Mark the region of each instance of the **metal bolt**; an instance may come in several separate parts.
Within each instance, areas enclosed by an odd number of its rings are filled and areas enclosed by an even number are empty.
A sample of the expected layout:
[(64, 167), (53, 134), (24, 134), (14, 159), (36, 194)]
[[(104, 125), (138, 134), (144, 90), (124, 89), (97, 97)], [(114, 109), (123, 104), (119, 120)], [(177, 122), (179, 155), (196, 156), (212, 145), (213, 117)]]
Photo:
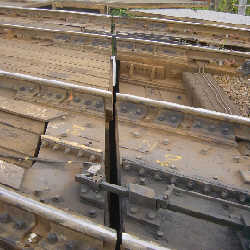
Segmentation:
[(210, 125), (208, 128), (208, 130), (212, 132), (215, 131), (216, 127), (215, 125)]
[(204, 193), (206, 193), (206, 194), (210, 192), (210, 187), (211, 186), (205, 185), (203, 189)]
[(18, 89), (21, 91), (25, 91), (27, 89), (23, 86)]
[(240, 163), (240, 156), (234, 156), (233, 158), (233, 162), (236, 163)]
[(59, 149), (59, 145), (55, 144), (52, 148), (53, 151), (55, 151)]
[(246, 201), (246, 195), (241, 194), (239, 197), (240, 202), (242, 202), (242, 203)]
[(194, 184), (194, 182), (193, 181), (189, 181), (187, 184), (187, 185), (189, 188), (193, 188)]
[(165, 116), (162, 115), (157, 118), (159, 121), (164, 121), (165, 120)]
[(99, 200), (102, 199), (102, 195), (99, 193), (98, 192), (95, 196), (95, 198)]
[(11, 220), (11, 218), (8, 213), (4, 213), (0, 215), (0, 223), (2, 223), (6, 224), (10, 222)]
[(56, 99), (61, 99), (62, 97), (62, 95), (60, 94), (56, 94)]
[(83, 156), (84, 154), (85, 153), (81, 150), (79, 150), (77, 154), (77, 158), (79, 158)]
[(26, 222), (21, 220), (17, 221), (15, 223), (15, 228), (18, 230), (23, 230), (26, 226)]
[(88, 211), (88, 216), (92, 218), (96, 218), (97, 214), (97, 211), (94, 209), (92, 209)]
[(143, 168), (142, 167), (139, 171), (139, 176), (143, 176), (141, 177), (145, 176), (145, 169)]
[(176, 182), (176, 177), (172, 176), (170, 179), (170, 183), (173, 184), (177, 183)]
[(131, 167), (129, 164), (124, 164), (123, 167), (124, 170), (129, 171)]
[(145, 177), (141, 177), (140, 176), (139, 181), (141, 185), (145, 185), (146, 181), (146, 178)]
[(65, 249), (68, 250), (76, 250), (77, 248), (76, 243), (73, 241), (67, 241), (69, 242), (65, 243)]
[(57, 195), (51, 198), (53, 199), (51, 199), (53, 202), (58, 203), (63, 201), (63, 198), (61, 196)]
[(197, 121), (194, 125), (195, 128), (201, 128), (202, 126), (201, 122), (199, 121)]
[(121, 107), (121, 112), (123, 113), (127, 113), (128, 111), (127, 107), (124, 105), (122, 106)]
[(43, 149), (44, 148), (48, 147), (49, 143), (47, 141), (43, 141), (42, 144)]
[(138, 138), (142, 135), (139, 133), (140, 132), (134, 131), (133, 130), (132, 135)]
[(91, 162), (95, 162), (96, 160), (96, 156), (92, 154), (92, 155), (89, 156), (89, 161)]
[(176, 123), (177, 121), (177, 117), (175, 116), (171, 116), (171, 119), (170, 117), (171, 122)]
[(130, 213), (132, 214), (136, 214), (138, 210), (138, 208), (136, 207), (130, 207)]
[(161, 142), (165, 145), (168, 145), (169, 144), (169, 140), (167, 139), (165, 139)]
[(228, 195), (228, 192), (224, 190), (221, 192), (221, 197), (225, 199)]
[(137, 108), (136, 111), (136, 115), (142, 115), (143, 113), (143, 109), (141, 108)]
[(100, 108), (103, 107), (103, 102), (99, 100), (100, 101), (97, 101), (95, 106), (96, 108)]
[(84, 103), (85, 105), (90, 106), (92, 103), (92, 101), (90, 100), (86, 100)]
[(160, 181), (162, 179), (159, 173), (156, 173), (154, 176), (154, 178), (156, 181)]
[(48, 242), (51, 244), (55, 244), (58, 240), (57, 234), (55, 233), (49, 233), (47, 237)]
[(88, 192), (88, 188), (87, 187), (82, 185), (80, 191), (82, 193), (87, 193)]
[(64, 152), (66, 153), (70, 153), (71, 149), (69, 148), (65, 148)]
[(222, 129), (222, 134), (226, 135), (229, 134), (229, 128), (226, 127)]
[(151, 210), (148, 214), (147, 212), (147, 218), (151, 220), (155, 219), (156, 215), (156, 213), (152, 211)]
[(159, 229), (156, 233), (156, 238), (159, 239), (163, 237), (164, 235), (165, 234), (161, 231)]
[(78, 97), (74, 97), (73, 101), (76, 103), (78, 103), (82, 100)]

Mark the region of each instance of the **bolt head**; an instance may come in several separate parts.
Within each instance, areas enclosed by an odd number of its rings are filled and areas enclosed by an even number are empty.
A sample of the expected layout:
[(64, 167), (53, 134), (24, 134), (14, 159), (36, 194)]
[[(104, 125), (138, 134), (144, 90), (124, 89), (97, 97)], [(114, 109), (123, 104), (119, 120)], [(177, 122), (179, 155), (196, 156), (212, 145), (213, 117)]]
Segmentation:
[(69, 241), (65, 243), (65, 249), (68, 250), (76, 250), (77, 248), (76, 243), (73, 241)]
[(145, 175), (145, 169), (143, 168), (142, 167), (139, 171), (139, 176), (144, 177)]
[(19, 220), (15, 222), (15, 226), (14, 227), (18, 230), (22, 230), (26, 228), (26, 222), (21, 220)]
[(58, 240), (57, 234), (55, 233), (49, 233), (47, 237), (48, 242), (51, 244), (55, 244)]
[(145, 177), (141, 177), (139, 178), (139, 182), (141, 185), (145, 185), (146, 182), (146, 178)]
[(142, 115), (143, 113), (143, 109), (141, 108), (137, 108), (136, 111), (136, 115)]
[(159, 239), (163, 238), (164, 234), (162, 231), (158, 230), (156, 233), (156, 238)]
[(88, 211), (88, 216), (91, 218), (96, 218), (97, 216), (97, 211), (94, 209), (92, 209)]
[(177, 117), (175, 116), (171, 116), (171, 119), (170, 117), (171, 122), (176, 123), (177, 121)]
[(167, 139), (165, 139), (161, 142), (165, 145), (168, 145), (169, 144), (169, 140)]
[(5, 224), (9, 223), (11, 220), (11, 218), (9, 214), (8, 213), (4, 213), (0, 215), (0, 223), (4, 223)]
[(151, 220), (155, 219), (156, 217), (156, 213), (152, 211), (151, 210), (148, 214), (147, 212), (147, 218)]
[(165, 116), (162, 115), (158, 117), (157, 120), (160, 121), (164, 121), (165, 120)]
[(122, 113), (127, 113), (128, 111), (127, 107), (124, 105), (122, 105), (120, 109)]
[(138, 208), (136, 207), (130, 207), (130, 213), (132, 214), (136, 214), (138, 212)]

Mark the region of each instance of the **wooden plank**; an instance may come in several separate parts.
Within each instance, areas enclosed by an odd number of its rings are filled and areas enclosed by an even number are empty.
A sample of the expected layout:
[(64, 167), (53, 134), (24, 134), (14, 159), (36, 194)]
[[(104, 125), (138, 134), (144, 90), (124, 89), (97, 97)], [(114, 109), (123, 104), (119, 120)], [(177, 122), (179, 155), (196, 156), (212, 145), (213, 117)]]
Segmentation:
[(23, 102), (24, 101), (11, 100), (11, 103), (9, 99), (1, 96), (0, 99), (0, 110), (10, 113), (18, 115), (40, 121), (47, 122), (53, 119), (63, 116), (66, 113), (51, 108), (43, 107), (29, 103)]
[(9, 125), (0, 124), (0, 146), (6, 149), (8, 149), (25, 154), (29, 155), (30, 156), (34, 156), (40, 138), (41, 137), (33, 133), (12, 127), (8, 126)]
[(19, 189), (22, 183), (23, 178), (24, 174), (24, 169), (13, 164), (8, 163), (4, 161), (0, 160), (0, 183), (16, 189)]
[(29, 118), (23, 117), (9, 113), (0, 111), (0, 123), (12, 126), (16, 128), (22, 129), (28, 131), (35, 133), (39, 135), (43, 134), (45, 129), (45, 122), (34, 120)]

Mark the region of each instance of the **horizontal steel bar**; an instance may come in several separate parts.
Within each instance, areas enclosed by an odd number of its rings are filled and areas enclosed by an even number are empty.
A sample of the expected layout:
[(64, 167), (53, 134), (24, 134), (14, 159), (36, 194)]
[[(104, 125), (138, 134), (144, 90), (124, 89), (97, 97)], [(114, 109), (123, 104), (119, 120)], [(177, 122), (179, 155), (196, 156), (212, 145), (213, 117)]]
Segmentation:
[[(127, 94), (123, 94), (117, 93), (117, 101), (126, 101), (133, 102), (156, 107), (161, 108), (165, 108), (170, 109), (188, 114), (191, 114), (204, 117), (208, 117), (213, 119), (224, 120), (228, 122), (236, 123), (245, 125), (250, 126), (250, 118), (239, 116), (226, 114), (208, 110), (199, 108), (195, 108), (178, 104), (165, 101), (159, 101)], [(17, 73), (12, 73), (0, 70), (0, 76), (10, 78), (35, 82), (39, 84), (47, 85), (53, 87), (58, 87), (96, 95), (99, 95), (106, 98), (111, 98), (112, 94), (110, 91), (102, 90), (95, 88), (89, 87), (85, 87), (69, 83), (67, 83), (55, 80), (49, 80), (41, 78), (31, 76)]]
[[(93, 222), (86, 218), (77, 216), (66, 212), (57, 208), (50, 206), (19, 194), (6, 188), (0, 187), (0, 201), (1, 201), (10, 205), (15, 206), (32, 213), (40, 216), (50, 221), (60, 225), (82, 233), (103, 241), (114, 246), (117, 239), (117, 235), (115, 230), (109, 228)], [(135, 237), (127, 233), (123, 233), (123, 246), (135, 250), (146, 250), (150, 249), (161, 250), (170, 250), (153, 242), (149, 242)]]
[(0, 187), (0, 201), (5, 202), (11, 205), (19, 207), (34, 214), (36, 214), (53, 222), (82, 233), (93, 237), (97, 239), (102, 240), (106, 242), (110, 242), (111, 244), (115, 244), (117, 238), (116, 235), (116, 231), (98, 224), (91, 221), (86, 218), (77, 216), (69, 213), (64, 212), (64, 211), (48, 205), (44, 204), (32, 199), (19, 194), (6, 188)]

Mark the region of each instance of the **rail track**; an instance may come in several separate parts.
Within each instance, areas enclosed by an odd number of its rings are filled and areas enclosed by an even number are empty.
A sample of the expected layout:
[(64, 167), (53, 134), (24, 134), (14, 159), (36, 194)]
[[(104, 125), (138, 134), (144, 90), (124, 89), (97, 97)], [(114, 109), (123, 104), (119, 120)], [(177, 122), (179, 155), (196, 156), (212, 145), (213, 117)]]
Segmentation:
[[(120, 68), (109, 59), (112, 37), (109, 31), (97, 30), (95, 23), (89, 30), (82, 26), (80, 33), (78, 24), (67, 26), (52, 22), (56, 13), (64, 19), (73, 12), (18, 9), (19, 16), (12, 20), (13, 8), (6, 7), (11, 11), (0, 20), (0, 54), (2, 59), (0, 63), (0, 189), (0, 246), (6, 249), (84, 249), (114, 249), (119, 242), (126, 249), (206, 249), (242, 250), (249, 246), (250, 196), (249, 187), (250, 133), (250, 119), (231, 114), (236, 112), (211, 77), (215, 71), (234, 75), (237, 69), (250, 55), (242, 51), (233, 51), (177, 43), (168, 40), (158, 41), (157, 33), (147, 38), (147, 34), (117, 33), (117, 57), (120, 62)], [(116, 159), (121, 176), (121, 185), (108, 183), (104, 176), (104, 169), (109, 164), (107, 139), (109, 135), (110, 119), (114, 114), (119, 125), (116, 133), (119, 155)], [(181, 84), (187, 70), (193, 76), (203, 80), (195, 96), (202, 88), (211, 106), (219, 106), (223, 113), (181, 105), (191, 105), (188, 100), (189, 90)], [(120, 196), (123, 232), (107, 228), (107, 192)], [(118, 68), (120, 93), (113, 94), (111, 84)], [(72, 13), (77, 18), (96, 15)], [(169, 100), (171, 96), (177, 104), (159, 100)], [(109, 20), (110, 16), (100, 16)], [(177, 235), (186, 239), (181, 241)], [(35, 27), (30, 27), (31, 20)]]
[[(211, 228), (223, 237), (236, 237), (220, 231), (218, 224), (235, 228), (236, 231), (242, 232), (248, 219), (250, 196), (247, 180), (242, 179), (241, 173), (246, 173), (249, 156), (241, 147), (249, 145), (250, 119), (163, 102), (118, 93), (117, 100), (120, 139), (119, 143), (122, 160), (122, 182), (124, 186), (128, 183), (138, 184), (155, 191), (157, 196), (164, 194), (166, 185), (175, 185), (175, 192), (168, 194), (170, 198), (168, 209), (156, 209), (135, 203), (131, 196), (126, 207), (126, 230), (140, 237), (158, 242), (162, 246), (177, 246), (182, 249), (184, 245), (168, 238), (176, 226), (168, 226), (168, 218), (177, 219), (176, 212), (184, 214), (182, 224), (191, 218), (198, 217), (190, 222), (198, 230), (208, 230), (202, 221), (211, 221)], [(78, 184), (74, 180), (73, 176), (88, 170), (88, 166), (82, 166), (82, 162), (89, 161), (95, 164), (102, 163), (105, 148), (104, 143), (104, 109), (111, 101), (112, 95), (109, 91), (18, 74), (0, 71), (1, 132), (0, 158), (12, 166), (5, 165), (5, 172), (1, 172), (2, 183), (13, 188), (19, 193), (25, 193), (32, 198), (62, 209), (70, 208), (74, 213), (89, 217), (96, 223), (103, 224), (104, 190), (86, 185), (80, 178), (81, 188), (79, 193)], [(71, 232), (59, 240), (63, 230), (60, 226), (83, 232), (80, 223), (88, 228), (83, 233), (97, 239), (95, 247), (103, 249), (102, 241), (116, 241), (111, 232), (104, 228), (105, 237), (98, 234), (94, 229), (88, 230), (92, 226), (98, 231), (100, 226), (94, 226), (83, 218), (75, 224), (74, 216), (58, 210), (53, 213), (46, 207), (35, 203), (30, 209), (26, 205), (21, 207), (38, 217), (39, 226), (40, 217), (51, 220), (50, 233), (57, 235), (56, 246), (70, 244), (67, 236), (77, 244), (82, 244)], [(24, 202), (33, 203), (29, 198), (19, 196), (11, 191), (2, 188), (0, 200), (14, 206)], [(33, 233), (34, 239), (30, 244), (49, 246), (51, 236), (39, 229), (30, 231), (26, 226), (27, 232)], [(140, 243), (143, 250), (149, 243), (145, 241), (139, 241), (124, 234), (124, 245), (128, 244), (134, 250)], [(201, 234), (206, 246), (215, 247), (218, 242), (209, 240)], [(16, 221), (20, 216), (20, 210), (7, 213)], [(198, 243), (186, 241), (187, 247), (198, 248)], [(195, 206), (187, 206), (186, 200), (194, 199)], [(242, 249), (234, 242), (233, 249)], [(140, 223), (146, 223), (145, 229), (141, 229)], [(54, 219), (57, 224), (59, 219), (59, 228), (53, 224)], [(149, 199), (147, 195), (148, 190), (142, 200)], [(30, 142), (23, 145), (22, 140), (27, 140)], [(164, 217), (162, 225), (158, 219)], [(229, 208), (221, 211), (220, 206)], [(0, 220), (7, 211), (3, 210)], [(59, 177), (63, 182), (55, 182)], [(14, 196), (18, 198), (18, 202), (14, 202)], [(18, 236), (24, 243), (25, 238)], [(36, 243), (36, 237), (42, 238)], [(6, 174), (12, 178), (5, 179)], [(84, 244), (89, 244), (88, 238)], [(16, 235), (15, 229), (11, 234)], [(145, 217), (149, 213), (153, 216)], [(158, 249), (155, 245), (152, 249)]]
[(33, 25), (37, 19), (40, 26), (49, 27), (58, 26), (61, 30), (64, 26), (67, 30), (81, 31), (85, 29), (89, 30), (110, 32), (111, 20), (112, 18), (118, 32), (123, 33), (127, 33), (131, 36), (143, 36), (148, 35), (146, 39), (152, 39), (154, 34), (155, 39), (172, 40), (192, 44), (201, 44), (204, 46), (216, 46), (222, 48), (226, 48), (234, 50), (249, 51), (250, 46), (249, 35), (250, 32), (248, 27), (243, 28), (237, 27), (232, 27), (227, 25), (205, 24), (197, 22), (179, 21), (158, 18), (136, 17), (112, 17), (109, 15), (102, 15), (60, 10), (46, 10), (16, 7), (0, 6), (1, 22), (10, 23), (14, 21), (20, 23), (25, 22), (24, 18), (28, 18), (28, 22), (32, 21)]

